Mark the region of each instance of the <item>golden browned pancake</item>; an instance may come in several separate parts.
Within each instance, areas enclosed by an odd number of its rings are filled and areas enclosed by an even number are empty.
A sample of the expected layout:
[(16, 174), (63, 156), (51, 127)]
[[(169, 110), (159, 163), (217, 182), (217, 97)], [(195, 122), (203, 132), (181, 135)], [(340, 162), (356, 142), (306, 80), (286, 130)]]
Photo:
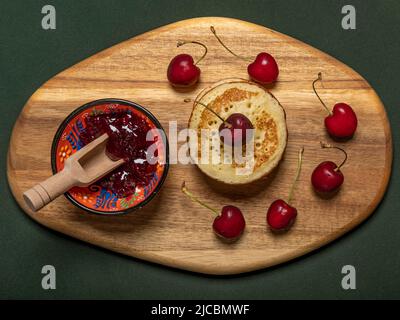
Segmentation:
[(284, 110), (275, 97), (264, 88), (255, 83), (240, 79), (227, 79), (219, 82), (210, 88), (203, 90), (195, 100), (205, 104), (224, 119), (228, 118), (232, 113), (242, 113), (252, 122), (254, 129), (253, 140), (250, 148), (241, 148), (237, 153), (242, 156), (236, 159), (233, 152), (238, 148), (232, 149), (220, 141), (218, 130), (222, 121), (203, 106), (195, 102), (189, 122), (189, 128), (197, 131), (197, 139), (189, 138), (190, 151), (200, 170), (212, 178), (228, 184), (243, 184), (252, 182), (268, 174), (277, 166), (283, 155), (286, 146), (287, 138), (286, 118)]

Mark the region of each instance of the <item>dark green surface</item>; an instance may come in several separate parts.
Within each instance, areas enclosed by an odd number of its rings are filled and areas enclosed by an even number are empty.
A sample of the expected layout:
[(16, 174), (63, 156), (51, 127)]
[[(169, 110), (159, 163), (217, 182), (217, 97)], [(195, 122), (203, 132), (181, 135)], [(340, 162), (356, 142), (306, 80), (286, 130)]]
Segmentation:
[[(6, 181), (6, 153), (12, 127), (26, 100), (45, 81), (60, 71), (105, 48), (159, 26), (183, 19), (200, 16), (227, 16), (255, 22), (295, 37), (328, 53), (351, 66), (367, 79), (376, 90), (385, 104), (392, 127), (395, 147), (399, 140), (399, 66), (400, 2), (396, 0), (368, 1), (349, 1), (357, 10), (357, 31), (346, 31), (341, 28), (341, 8), (347, 1), (245, 1), (105, 1), (28, 1), (2, 0), (0, 6), (0, 88), (1, 114), (0, 118), (1, 138), (0, 253), (0, 298), (134, 298), (138, 299), (173, 298), (342, 298), (400, 298), (400, 210), (399, 191), (400, 187), (399, 150), (395, 149), (392, 179), (385, 198), (374, 215), (354, 231), (330, 245), (305, 257), (278, 267), (236, 277), (220, 278), (203, 276), (171, 269), (118, 255), (54, 233), (30, 220), (15, 203)], [(41, 7), (49, 3), (55, 5), (57, 12), (57, 31), (45, 31), (41, 29)], [(341, 289), (341, 267), (346, 264), (353, 264), (357, 270), (357, 290), (349, 292)], [(52, 291), (41, 290), (41, 267), (46, 264), (53, 264), (57, 270), (57, 289)]]

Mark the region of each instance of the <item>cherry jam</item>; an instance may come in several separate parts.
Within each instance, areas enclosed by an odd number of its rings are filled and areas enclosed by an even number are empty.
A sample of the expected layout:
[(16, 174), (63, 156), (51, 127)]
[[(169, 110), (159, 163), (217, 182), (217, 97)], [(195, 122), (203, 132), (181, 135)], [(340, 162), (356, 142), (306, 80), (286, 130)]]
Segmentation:
[(96, 183), (101, 186), (110, 190), (120, 198), (126, 197), (135, 193), (136, 187), (143, 187), (148, 185), (152, 178), (157, 168), (157, 163), (150, 160), (157, 156), (157, 152), (153, 155), (149, 155), (149, 163), (147, 157), (149, 148), (155, 141), (147, 141), (146, 137), (149, 130), (153, 129), (144, 116), (137, 114), (133, 114), (125, 110), (116, 110), (112, 112), (96, 114), (92, 114), (85, 118), (86, 126), (80, 136), (81, 142), (86, 145), (106, 132), (110, 136), (106, 148), (107, 152), (112, 159), (124, 159), (125, 163)]

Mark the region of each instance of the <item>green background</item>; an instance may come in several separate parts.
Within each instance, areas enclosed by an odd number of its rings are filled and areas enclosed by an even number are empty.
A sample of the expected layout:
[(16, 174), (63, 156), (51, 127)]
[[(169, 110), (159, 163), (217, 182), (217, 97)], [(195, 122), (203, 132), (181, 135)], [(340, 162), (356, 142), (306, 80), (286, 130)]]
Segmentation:
[[(193, 298), (204, 299), (259, 298), (266, 299), (277, 298), (400, 298), (400, 193), (399, 150), (396, 146), (400, 140), (399, 132), (400, 116), (399, 108), (400, 4), (399, 0), (363, 1), (308, 0), (274, 1), (193, 1), (98, 1), (47, 0), (43, 1), (2, 0), (0, 6), (0, 109), (1, 148), (0, 165), (1, 175), (0, 218), (0, 298), (127, 298), (142, 299)], [(322, 249), (284, 265), (244, 275), (225, 278), (204, 276), (160, 266), (112, 253), (47, 230), (26, 216), (15, 202), (7, 185), (6, 172), (6, 153), (13, 124), (27, 99), (45, 81), (64, 69), (97, 52), (143, 32), (176, 21), (197, 16), (224, 16), (238, 18), (260, 24), (297, 38), (328, 53), (349, 65), (365, 77), (376, 90), (385, 104), (392, 127), (395, 150), (392, 178), (386, 196), (374, 215), (354, 231)], [(55, 5), (57, 12), (57, 29), (52, 31), (41, 30), (41, 7), (46, 4)], [(344, 291), (341, 287), (341, 267), (348, 263), (357, 268), (357, 290)], [(357, 30), (342, 30), (341, 25), (341, 7), (349, 2), (357, 9)], [(41, 267), (47, 264), (55, 265), (57, 272), (57, 289), (45, 291), (41, 287)]]

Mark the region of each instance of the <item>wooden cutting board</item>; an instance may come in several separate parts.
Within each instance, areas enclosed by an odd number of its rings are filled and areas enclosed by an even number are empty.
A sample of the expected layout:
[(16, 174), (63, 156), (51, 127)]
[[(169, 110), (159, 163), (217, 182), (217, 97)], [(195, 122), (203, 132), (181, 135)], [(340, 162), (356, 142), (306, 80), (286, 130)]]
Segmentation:
[[(332, 241), (358, 225), (372, 213), (384, 194), (391, 173), (392, 151), (391, 131), (384, 107), (375, 92), (363, 78), (349, 67), (320, 51), (292, 38), (261, 26), (235, 19), (208, 17), (187, 20), (168, 25), (138, 36), (97, 54), (55, 76), (38, 89), (27, 102), (14, 127), (8, 154), (8, 178), (13, 194), (24, 211), (36, 221), (50, 228), (79, 239), (117, 252), (173, 267), (209, 274), (235, 274), (272, 266), (305, 254)], [(51, 174), (50, 151), (53, 137), (62, 120), (77, 107), (91, 100), (114, 97), (134, 101), (146, 107), (157, 117), (168, 132), (169, 120), (178, 120), (178, 129), (185, 129), (191, 110), (191, 105), (182, 101), (186, 98), (194, 98), (200, 90), (223, 78), (247, 78), (246, 65), (223, 49), (208, 29), (212, 24), (231, 50), (250, 58), (264, 50), (275, 56), (280, 68), (279, 82), (270, 89), (286, 110), (289, 135), (288, 145), (283, 162), (270, 178), (249, 188), (222, 189), (204, 176), (194, 165), (171, 164), (169, 175), (160, 194), (142, 210), (123, 216), (102, 216), (85, 213), (61, 197), (37, 213), (31, 212), (21, 199), (23, 192)], [(312, 90), (311, 84), (319, 71), (323, 72), (324, 80), (319, 92), (329, 106), (337, 102), (346, 102), (353, 106), (359, 120), (359, 129), (351, 141), (338, 144), (349, 152), (349, 159), (343, 169), (345, 180), (342, 190), (335, 198), (328, 200), (319, 198), (312, 191), (310, 178), (313, 168), (323, 160), (341, 161), (342, 155), (339, 151), (319, 149), (319, 141), (329, 141), (322, 123), (326, 114)], [(212, 216), (207, 210), (188, 200), (180, 191), (181, 180), (186, 180), (188, 187), (215, 207), (230, 203), (240, 207), (245, 215), (247, 224), (245, 235), (235, 244), (223, 244), (212, 232)], [(208, 46), (209, 54), (201, 63), (201, 81), (195, 88), (175, 90), (166, 81), (166, 70), (169, 62), (177, 53), (188, 52), (196, 58), (202, 54), (202, 47), (192, 45), (176, 48), (177, 39), (199, 40)], [(266, 227), (265, 215), (269, 204), (278, 197), (286, 198), (296, 169), (297, 152), (301, 146), (305, 146), (304, 165), (293, 203), (299, 213), (296, 223), (287, 234), (273, 235)]]

